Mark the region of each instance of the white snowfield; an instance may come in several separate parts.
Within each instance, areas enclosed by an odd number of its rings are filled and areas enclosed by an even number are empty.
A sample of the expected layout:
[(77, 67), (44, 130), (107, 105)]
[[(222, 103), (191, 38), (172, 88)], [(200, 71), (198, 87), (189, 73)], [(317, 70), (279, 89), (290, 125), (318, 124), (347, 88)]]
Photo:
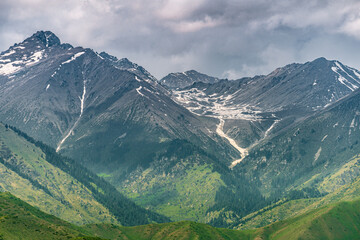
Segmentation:
[(184, 106), (190, 111), (195, 114), (218, 118), (221, 117), (225, 119), (234, 119), (255, 120), (259, 120), (261, 119), (257, 114), (262, 112), (257, 110), (253, 107), (248, 105), (240, 104), (234, 104), (232, 100), (237, 92), (230, 94), (226, 96), (217, 94), (207, 95), (202, 91), (196, 88), (194, 88), (187, 90), (173, 91), (174, 100)]
[(13, 54), (17, 52), (14, 50), (10, 50), (9, 52), (2, 55), (1, 54), (1, 58), (8, 57), (6, 56), (11, 56)]
[(16, 64), (18, 64), (22, 63), (21, 62), (21, 61), (16, 61), (14, 62), (3, 64), (0, 65), (0, 75), (10, 75), (14, 73), (15, 73), (21, 69), (21, 67)]
[[(30, 56), (25, 55), (20, 59), (19, 59), (12, 61), (6, 57), (13, 55), (17, 51), (13, 50), (8, 51), (10, 52), (4, 54), (0, 56), (0, 75), (11, 75), (17, 72), (23, 68), (32, 66), (38, 63), (44, 56), (44, 50), (39, 51), (35, 52)], [(18, 49), (22, 49), (19, 47), (15, 48)]]

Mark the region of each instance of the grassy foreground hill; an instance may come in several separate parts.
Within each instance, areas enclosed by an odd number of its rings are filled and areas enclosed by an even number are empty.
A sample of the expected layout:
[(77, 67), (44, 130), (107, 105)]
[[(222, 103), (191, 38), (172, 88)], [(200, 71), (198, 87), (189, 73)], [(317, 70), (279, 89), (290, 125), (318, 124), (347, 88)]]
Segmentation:
[(6, 193), (0, 193), (0, 239), (68, 239), (83, 236), (76, 228), (75, 226), (70, 224), (51, 215), (45, 213), (15, 197), (9, 193), (5, 192)]
[(73, 225), (56, 217), (45, 213), (15, 197), (9, 193), (0, 193), (0, 239), (9, 239), (13, 240), (22, 239), (92, 239), (125, 239), (129, 240), (184, 239), (202, 239), (206, 240), (217, 239), (215, 240), (226, 239), (296, 239), (358, 239), (360, 235), (360, 200), (345, 202), (341, 202), (324, 206), (287, 220), (277, 222), (263, 228), (251, 230), (234, 230), (215, 228), (208, 225), (187, 221), (158, 224), (153, 224), (131, 227), (124, 227), (111, 224), (99, 224), (85, 225), (81, 227)]
[(251, 232), (244, 232), (235, 230), (221, 229), (214, 228), (208, 225), (191, 222), (181, 222), (161, 224), (154, 224), (132, 227), (123, 227), (111, 224), (101, 224), (87, 225), (83, 227), (76, 226), (45, 213), (20, 200), (9, 193), (0, 193), (0, 239), (9, 239), (13, 240), (20, 239), (40, 239), (44, 240), (49, 239), (53, 240), (58, 239), (130, 239), (138, 240), (145, 239), (249, 239)]
[(309, 212), (294, 218), (283, 221), (277, 222), (263, 229), (263, 232), (260, 236), (264, 239), (340, 239), (359, 239), (360, 235), (360, 200), (349, 202), (342, 202), (326, 206)]

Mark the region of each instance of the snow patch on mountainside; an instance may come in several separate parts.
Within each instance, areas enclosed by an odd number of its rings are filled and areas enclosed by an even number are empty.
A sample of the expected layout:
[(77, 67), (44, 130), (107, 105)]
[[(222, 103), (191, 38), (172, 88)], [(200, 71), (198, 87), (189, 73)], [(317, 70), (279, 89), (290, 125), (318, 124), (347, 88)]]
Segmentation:
[(342, 84), (348, 88), (352, 91), (356, 90), (358, 87), (358, 86), (351, 82), (340, 73), (345, 73), (345, 76), (352, 79), (357, 83), (359, 84), (360, 83), (359, 81), (360, 79), (356, 79), (344, 70), (341, 65), (337, 62), (335, 62), (335, 64), (336, 66), (331, 67), (332, 71), (336, 73), (338, 76), (337, 80)]
[(138, 86), (140, 87), (136, 88), (137, 93), (140, 95), (144, 97), (144, 93), (143, 95), (140, 91), (142, 88), (142, 86)]
[(66, 61), (61, 64), (62, 65), (69, 63), (75, 60), (79, 57), (85, 53), (86, 52), (80, 52), (75, 54), (70, 58), (70, 59)]
[(25, 65), (27, 66), (31, 66), (34, 65), (40, 61), (44, 56), (44, 51), (46, 50), (43, 50), (33, 53), (33, 55), (29, 57), (30, 58), (26, 61)]
[(322, 139), (321, 142), (323, 142), (328, 136), (329, 135), (325, 135)]
[(346, 71), (343, 69), (339, 62), (337, 62), (335, 63), (338, 68), (342, 71), (349, 77), (355, 81), (355, 82), (360, 83), (359, 80), (360, 79), (357, 79), (352, 76)]
[(265, 131), (263, 139), (264, 138), (265, 139), (269, 134), (271, 131), (275, 126), (279, 121), (280, 123), (280, 120), (275, 120), (273, 124)]
[(248, 154), (248, 149), (246, 148), (242, 148), (237, 144), (235, 140), (231, 138), (226, 134), (223, 131), (223, 129), (225, 121), (221, 118), (219, 118), (220, 121), (217, 127), (216, 132), (219, 136), (224, 138), (228, 140), (231, 145), (240, 153), (241, 157), (240, 159), (237, 159), (232, 162), (230, 166), (230, 168), (232, 168), (242, 161)]
[(16, 62), (11, 62), (13, 63), (1, 64), (0, 67), (0, 75), (9, 75), (14, 73), (20, 70), (21, 68), (19, 65), (18, 67)]
[(356, 69), (350, 68), (354, 74), (359, 80), (360, 78), (360, 74)]
[(86, 52), (81, 52), (74, 54), (69, 60), (62, 62), (59, 66), (53, 73), (51, 76), (52, 77), (54, 77), (62, 67), (65, 64), (67, 64), (75, 60), (79, 57), (85, 53)]
[(28, 58), (25, 54), (19, 61), (19, 59), (11, 61), (13, 60), (4, 57), (6, 57), (12, 55), (17, 52), (13, 50), (12, 50), (8, 53), (4, 54), (0, 56), (0, 75), (10, 75), (15, 73), (22, 69), (24, 67), (29, 67), (34, 65), (38, 63), (44, 56), (44, 50), (39, 51), (35, 52), (30, 56)]
[(66, 140), (73, 132), (73, 131), (78, 124), (83, 114), (84, 108), (85, 99), (86, 93), (86, 80), (84, 80), (83, 83), (83, 92), (81, 98), (79, 95), (80, 103), (80, 114), (78, 118), (65, 136), (59, 143), (57, 147), (56, 152), (60, 151), (61, 149), (61, 147)]
[(2, 55), (1, 54), (1, 58), (2, 58), (13, 55), (13, 54), (17, 52), (14, 50), (10, 50), (9, 52)]
[(203, 115), (211, 117), (229, 119), (258, 120), (262, 118), (257, 115), (262, 112), (257, 110), (253, 107), (245, 104), (234, 104), (232, 100), (237, 92), (227, 95), (220, 95), (216, 94), (208, 95), (201, 90), (195, 88), (185, 90), (173, 90), (173, 98), (176, 102), (185, 107), (190, 111), (198, 115)]
[(312, 163), (315, 163), (318, 159), (320, 156), (322, 150), (321, 146), (316, 153), (314, 157), (314, 162)]
[(25, 49), (25, 47), (23, 46), (17, 46), (13, 48), (14, 50), (17, 49)]

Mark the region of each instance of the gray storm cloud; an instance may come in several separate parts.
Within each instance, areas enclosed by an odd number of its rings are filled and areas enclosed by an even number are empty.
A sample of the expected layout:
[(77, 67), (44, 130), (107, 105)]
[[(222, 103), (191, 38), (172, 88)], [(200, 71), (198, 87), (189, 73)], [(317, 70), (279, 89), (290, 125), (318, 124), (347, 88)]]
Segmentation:
[(118, 57), (126, 57), (146, 68), (157, 77), (161, 77), (170, 72), (194, 69), (219, 77), (236, 78), (268, 73), (277, 67), (293, 62), (305, 62), (321, 56), (331, 59), (337, 59), (353, 67), (360, 67), (357, 52), (360, 46), (360, 2), (353, 0), (338, 1), (326, 0), (299, 1), (289, 0), (276, 0), (272, 1), (258, 0), (155, 0), (151, 1), (141, 0), (50, 0), (1, 0), (0, 5), (0, 51), (5, 50), (11, 45), (22, 40), (38, 30), (51, 30), (64, 42), (92, 48), (98, 51), (105, 51)]

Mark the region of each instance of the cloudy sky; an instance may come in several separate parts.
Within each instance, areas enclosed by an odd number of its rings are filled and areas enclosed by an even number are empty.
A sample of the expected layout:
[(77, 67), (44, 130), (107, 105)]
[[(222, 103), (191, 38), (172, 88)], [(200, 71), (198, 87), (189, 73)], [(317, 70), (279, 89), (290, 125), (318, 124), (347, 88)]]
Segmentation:
[(210, 75), (232, 79), (242, 77), (268, 73), (278, 67), (294, 62), (305, 62), (323, 56), (329, 59), (337, 59), (350, 66), (360, 68), (360, 1), (355, 0), (193, 0), (19, 0), (0, 0), (0, 51), (5, 50), (16, 42), (20, 42), (38, 30), (51, 30), (63, 41), (76, 46), (90, 47), (99, 52), (105, 51), (120, 58), (125, 57), (143, 66), (159, 79), (168, 73), (194, 69)]

